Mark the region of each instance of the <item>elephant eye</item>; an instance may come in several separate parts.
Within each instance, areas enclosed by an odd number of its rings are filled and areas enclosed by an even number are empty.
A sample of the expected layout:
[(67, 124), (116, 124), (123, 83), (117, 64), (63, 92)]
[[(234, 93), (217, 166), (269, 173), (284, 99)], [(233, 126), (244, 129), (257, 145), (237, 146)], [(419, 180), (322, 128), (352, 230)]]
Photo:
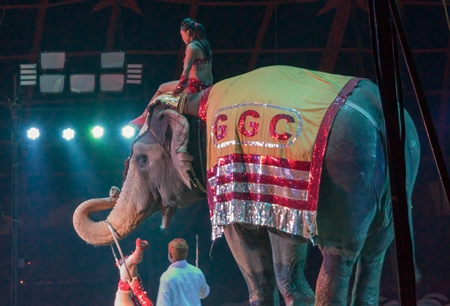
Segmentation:
[(147, 155), (143, 154), (140, 154), (136, 156), (136, 160), (139, 167), (143, 167), (147, 165), (148, 158)]

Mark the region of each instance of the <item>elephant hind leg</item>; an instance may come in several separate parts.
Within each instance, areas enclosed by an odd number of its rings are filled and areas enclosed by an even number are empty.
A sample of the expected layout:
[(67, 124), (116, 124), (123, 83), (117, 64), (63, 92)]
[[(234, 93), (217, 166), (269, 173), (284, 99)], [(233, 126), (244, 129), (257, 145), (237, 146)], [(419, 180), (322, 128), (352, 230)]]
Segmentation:
[(322, 250), (323, 258), (322, 264), (316, 285), (316, 306), (345, 305), (348, 303), (347, 302), (349, 283), (355, 261), (355, 258), (347, 258), (343, 256), (336, 250), (330, 250), (326, 248)]
[(392, 222), (384, 227), (382, 227), (366, 239), (364, 246), (360, 253), (357, 264), (355, 274), (355, 280), (352, 293), (352, 305), (378, 305), (379, 293), (379, 288), (385, 255), (387, 249), (392, 242), (394, 235)]
[(278, 288), (282, 295), (286, 306), (307, 305), (314, 305), (315, 301), (315, 295), (305, 277), (305, 264), (309, 242), (302, 237), (294, 236), (279, 232), (274, 232), (269, 230), (269, 235), (271, 240), (274, 265)]
[(246, 282), (249, 293), (249, 301), (251, 306), (264, 306), (279, 305), (279, 293), (277, 288), (274, 269), (273, 270), (271, 247), (267, 229), (250, 225), (245, 225), (237, 223), (233, 223), (226, 226), (224, 230), (225, 237), (228, 244), (238, 266)]
[(381, 275), (385, 254), (384, 252), (376, 257), (373, 257), (369, 259), (363, 256), (358, 261), (355, 278), (355, 281), (352, 294), (352, 301), (351, 305), (356, 305), (360, 306), (369, 305), (378, 305), (379, 295), (379, 286)]

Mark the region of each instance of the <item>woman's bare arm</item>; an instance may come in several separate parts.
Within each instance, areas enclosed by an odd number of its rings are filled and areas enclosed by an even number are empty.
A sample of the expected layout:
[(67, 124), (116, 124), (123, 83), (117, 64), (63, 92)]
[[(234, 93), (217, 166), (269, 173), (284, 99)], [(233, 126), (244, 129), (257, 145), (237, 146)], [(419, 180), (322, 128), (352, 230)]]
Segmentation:
[(199, 47), (194, 43), (189, 43), (186, 47), (184, 64), (183, 66), (183, 70), (181, 76), (188, 77), (189, 77), (189, 73), (192, 68), (193, 65), (196, 58)]

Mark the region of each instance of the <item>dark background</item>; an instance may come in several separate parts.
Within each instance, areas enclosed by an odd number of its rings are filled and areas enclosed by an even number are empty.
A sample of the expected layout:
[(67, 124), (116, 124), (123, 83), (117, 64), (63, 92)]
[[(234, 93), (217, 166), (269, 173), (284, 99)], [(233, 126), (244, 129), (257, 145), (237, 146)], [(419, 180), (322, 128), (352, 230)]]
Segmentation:
[[(12, 123), (10, 105), (14, 100), (19, 106), (18, 162), (19, 218), (18, 250), (19, 268), (18, 305), (112, 305), (119, 277), (110, 248), (89, 246), (76, 235), (72, 225), (72, 214), (77, 205), (88, 198), (107, 196), (111, 185), (121, 185), (123, 164), (130, 151), (130, 142), (119, 135), (120, 128), (140, 113), (159, 84), (179, 77), (184, 50), (179, 34), (179, 23), (189, 15), (205, 26), (214, 54), (213, 70), (215, 82), (260, 67), (279, 64), (369, 78), (375, 80), (366, 1), (352, 0), (230, 1), (152, 0), (10, 0), (0, 5), (0, 199), (0, 305), (9, 305), (11, 289), (11, 164), (12, 160), (11, 139)], [(195, 236), (199, 234), (199, 262), (211, 287), (211, 294), (202, 304), (212, 306), (244, 302), (247, 298), (246, 285), (223, 238), (211, 243), (209, 218), (206, 201), (178, 211), (168, 230), (160, 231), (160, 214), (154, 215), (120, 244), (127, 255), (134, 249), (134, 242), (137, 237), (149, 240), (150, 246), (139, 269), (150, 298), (155, 302), (160, 274), (168, 267), (167, 243), (175, 237), (185, 237), (191, 248), (188, 261), (195, 264)], [(401, 64), (406, 107), (416, 121), (422, 146), (422, 159), (414, 195), (414, 238), (417, 248), (417, 262), (424, 278), (416, 288), (419, 299), (432, 292), (450, 297), (449, 263), (450, 210), (440, 185), (427, 137), (404, 63)], [(447, 137), (449, 130), (448, 100), (449, 66), (449, 29), (442, 1), (398, 1), (404, 26), (445, 159), (448, 165), (450, 146)], [(126, 86), (123, 92), (116, 94), (96, 92), (92, 94), (77, 95), (66, 92), (58, 95), (40, 94), (37, 88), (14, 86), (14, 75), (19, 75), (19, 63), (39, 63), (40, 51), (67, 51), (65, 74), (84, 72), (100, 73), (100, 51), (121, 50), (126, 52), (126, 63), (140, 63), (144, 65), (143, 84)], [(396, 276), (395, 252), (392, 247), (387, 254), (380, 293), (387, 301), (398, 299)], [(321, 260), (319, 251), (312, 246), (306, 272), (309, 280), (314, 283)], [(76, 140), (68, 144), (59, 137), (60, 129), (69, 123), (77, 132)], [(95, 141), (89, 137), (89, 127), (102, 122), (107, 132), (103, 139)], [(33, 142), (24, 137), (25, 130), (32, 125), (40, 126), (41, 138)]]

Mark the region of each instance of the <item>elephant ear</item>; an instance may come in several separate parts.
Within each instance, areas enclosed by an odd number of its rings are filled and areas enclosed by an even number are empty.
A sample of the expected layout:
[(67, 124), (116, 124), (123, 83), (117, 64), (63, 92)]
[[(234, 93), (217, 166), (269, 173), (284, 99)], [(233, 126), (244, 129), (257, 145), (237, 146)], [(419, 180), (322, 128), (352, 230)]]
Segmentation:
[(157, 115), (161, 120), (164, 116), (169, 118), (169, 123), (172, 129), (171, 152), (171, 156), (174, 167), (178, 173), (185, 185), (191, 189), (191, 185), (190, 178), (188, 172), (191, 168), (191, 164), (194, 158), (187, 152), (187, 147), (189, 139), (189, 125), (188, 120), (177, 112), (172, 110), (166, 110)]

